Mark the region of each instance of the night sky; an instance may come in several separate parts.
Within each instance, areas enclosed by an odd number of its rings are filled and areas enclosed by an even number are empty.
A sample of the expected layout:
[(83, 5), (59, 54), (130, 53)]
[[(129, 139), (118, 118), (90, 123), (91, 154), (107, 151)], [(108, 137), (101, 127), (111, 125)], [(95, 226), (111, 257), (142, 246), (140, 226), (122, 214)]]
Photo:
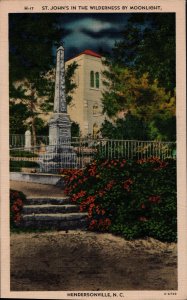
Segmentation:
[(97, 52), (104, 51), (110, 52), (114, 45), (116, 41), (120, 40), (122, 36), (121, 33), (125, 27), (127, 22), (128, 14), (120, 13), (114, 14), (116, 13), (67, 13), (61, 15), (60, 21), (61, 25), (64, 29), (64, 35), (62, 39), (64, 41), (65, 53), (65, 58), (66, 60), (78, 54), (86, 49), (90, 49)]

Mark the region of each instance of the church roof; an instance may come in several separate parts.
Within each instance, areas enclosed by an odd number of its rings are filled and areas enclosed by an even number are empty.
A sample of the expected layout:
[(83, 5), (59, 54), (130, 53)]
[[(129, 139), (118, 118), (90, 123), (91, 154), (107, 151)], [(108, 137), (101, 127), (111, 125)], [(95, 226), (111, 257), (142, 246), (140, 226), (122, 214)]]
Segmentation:
[(99, 54), (89, 49), (87, 49), (77, 55), (69, 59), (70, 60), (83, 54), (96, 57), (99, 58), (103, 57)]
[(87, 49), (85, 50), (78, 55), (84, 54), (96, 57), (100, 58), (103, 57), (99, 54), (91, 50)]

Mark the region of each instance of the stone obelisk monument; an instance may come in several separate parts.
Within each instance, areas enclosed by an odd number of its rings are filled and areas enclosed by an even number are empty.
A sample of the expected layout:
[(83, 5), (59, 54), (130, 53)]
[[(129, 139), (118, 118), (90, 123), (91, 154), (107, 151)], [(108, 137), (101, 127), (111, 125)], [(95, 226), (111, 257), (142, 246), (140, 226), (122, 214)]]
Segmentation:
[(57, 49), (56, 64), (56, 72), (55, 87), (54, 108), (52, 117), (49, 122), (49, 145), (46, 150), (46, 153), (40, 156), (40, 171), (45, 172), (56, 173), (59, 169), (64, 168), (75, 168), (77, 165), (77, 156), (73, 149), (71, 145), (71, 123), (69, 115), (67, 113), (67, 107), (65, 89), (65, 74), (64, 53), (64, 49), (62, 45)]
[(64, 50), (63, 46), (61, 46), (57, 49), (56, 62), (56, 69), (55, 90), (54, 105), (53, 116), (51, 120), (49, 122), (49, 145), (59, 145), (59, 146), (65, 142), (67, 143), (71, 138), (71, 124), (69, 116), (67, 113), (67, 107), (65, 89), (65, 73), (64, 54)]

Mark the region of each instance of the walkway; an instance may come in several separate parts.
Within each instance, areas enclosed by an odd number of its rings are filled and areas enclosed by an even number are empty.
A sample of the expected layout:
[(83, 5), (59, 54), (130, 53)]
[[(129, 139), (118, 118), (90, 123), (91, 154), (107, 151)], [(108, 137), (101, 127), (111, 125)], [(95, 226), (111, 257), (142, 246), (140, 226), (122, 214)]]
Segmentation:
[(38, 196), (46, 196), (51, 197), (49, 196), (58, 197), (64, 196), (64, 194), (62, 188), (63, 187), (59, 187), (52, 185), (48, 185), (32, 183), (17, 181), (10, 181), (10, 188), (20, 191), (21, 191), (28, 197), (33, 196), (37, 197)]
[[(98, 233), (86, 231), (74, 230), (55, 230), (47, 232), (18, 233), (11, 233), (11, 291), (73, 291), (77, 290), (81, 291), (132, 290), (177, 290), (177, 245), (174, 243), (162, 243), (151, 238), (147, 239), (132, 241), (127, 241), (121, 237), (106, 233)], [(11, 188), (22, 191), (28, 196), (54, 196), (58, 197), (63, 195), (62, 188), (49, 185), (44, 185), (11, 181)]]

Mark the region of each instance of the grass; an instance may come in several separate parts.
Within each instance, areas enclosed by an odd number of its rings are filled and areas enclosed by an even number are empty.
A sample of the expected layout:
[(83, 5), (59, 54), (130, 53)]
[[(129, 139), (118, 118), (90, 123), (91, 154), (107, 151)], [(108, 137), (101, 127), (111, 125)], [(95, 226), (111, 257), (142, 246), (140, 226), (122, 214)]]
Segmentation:
[(20, 172), (21, 170), (21, 168), (38, 168), (39, 166), (39, 164), (35, 162), (31, 161), (10, 161), (10, 172)]
[(38, 157), (38, 154), (28, 151), (18, 150), (10, 150), (10, 156), (13, 157), (25, 157), (29, 158), (34, 157)]

